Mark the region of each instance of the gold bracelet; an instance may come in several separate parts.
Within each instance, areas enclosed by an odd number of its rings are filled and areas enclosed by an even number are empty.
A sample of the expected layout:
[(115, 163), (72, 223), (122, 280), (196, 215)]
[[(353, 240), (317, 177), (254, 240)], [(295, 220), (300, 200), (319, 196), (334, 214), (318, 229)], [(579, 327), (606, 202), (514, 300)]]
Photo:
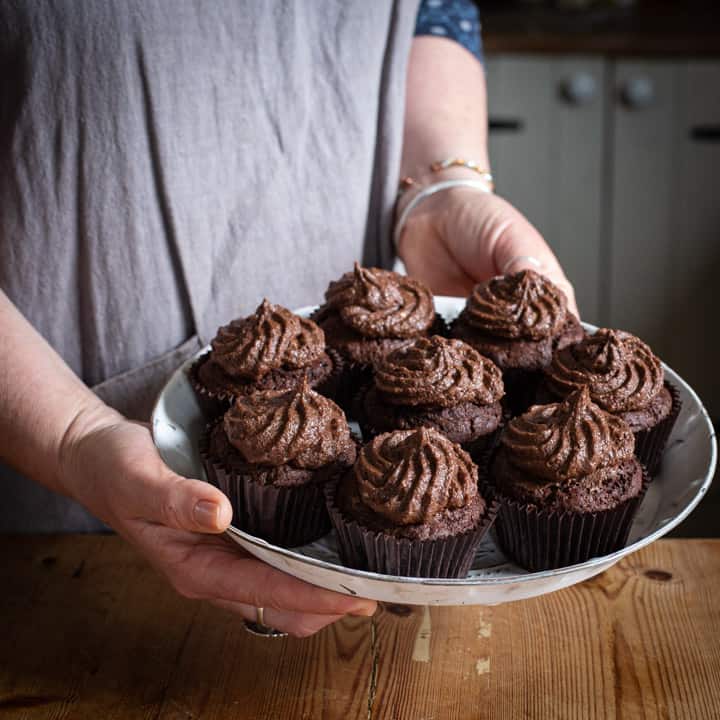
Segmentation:
[[(429, 168), (433, 174), (452, 167), (465, 167), (479, 174), (483, 180), (487, 182), (491, 190), (494, 191), (495, 187), (493, 176), (489, 169), (483, 169), (474, 160), (466, 160), (460, 157), (453, 157), (442, 161), (437, 161), (430, 164)], [(401, 195), (412, 187), (419, 184), (412, 176), (405, 176), (401, 178), (397, 195)]]
[(491, 186), (494, 190), (494, 183), (492, 174), (489, 169), (483, 168), (476, 162), (472, 160), (466, 160), (461, 157), (452, 157), (444, 160), (431, 163), (430, 168), (432, 172), (438, 172), (453, 167), (464, 167), (474, 171), (483, 177)]

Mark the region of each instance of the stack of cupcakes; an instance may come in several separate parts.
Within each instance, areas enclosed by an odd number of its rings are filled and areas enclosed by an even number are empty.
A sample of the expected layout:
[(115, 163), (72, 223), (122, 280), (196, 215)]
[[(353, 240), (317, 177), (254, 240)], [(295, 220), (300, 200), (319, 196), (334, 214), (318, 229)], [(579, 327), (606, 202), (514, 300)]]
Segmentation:
[(659, 472), (665, 447), (681, 408), (681, 402), (676, 388), (665, 380), (662, 363), (646, 344), (630, 333), (616, 330), (601, 329), (576, 345), (564, 348), (556, 352), (550, 365), (546, 370), (544, 381), (539, 393), (539, 399), (551, 401), (561, 399), (583, 386), (588, 388), (593, 401), (606, 410), (622, 418), (635, 434), (635, 450), (638, 457), (653, 477)]
[[(657, 472), (667, 440), (681, 407), (677, 391), (665, 379), (661, 362), (643, 342), (628, 333), (604, 329), (587, 336), (560, 289), (535, 271), (524, 271), (478, 284), (448, 333), (428, 289), (415, 280), (389, 271), (358, 266), (328, 286), (324, 304), (307, 320), (265, 300), (252, 315), (220, 328), (209, 353), (192, 367), (191, 381), (201, 399), (215, 403), (223, 415), (209, 426), (201, 450), (208, 477), (231, 498), (238, 527), (278, 545), (292, 546), (308, 543), (335, 528), (343, 564), (390, 575), (426, 577), (465, 577), (484, 535), (496, 519), (498, 540), (509, 557), (531, 571), (567, 566), (623, 547), (651, 476)], [(357, 416), (366, 445), (352, 437), (342, 408)]]
[(414, 341), (411, 345), (395, 350), (376, 364), (373, 381), (360, 392), (356, 406), (363, 438), (367, 441), (384, 432), (422, 427), (431, 427), (443, 433), (448, 439), (459, 444), (475, 458), (492, 448), (502, 426), (503, 411), (500, 401), (504, 393), (502, 375), (493, 362), (462, 341), (433, 336)]
[(354, 467), (337, 483), (328, 483), (325, 488), (331, 519), (337, 533), (341, 559), (345, 565), (390, 575), (418, 577), (463, 577), (467, 575), (478, 546), (495, 518), (497, 506), (485, 500), (479, 492), (477, 468), (467, 453), (436, 430), (423, 427), (415, 430), (397, 431), (379, 435), (361, 449)]
[(327, 345), (340, 354), (346, 364), (344, 395), (339, 399), (346, 409), (351, 410), (352, 400), (357, 388), (370, 380), (375, 363), (393, 350), (407, 345), (417, 338), (444, 332), (445, 326), (441, 317), (435, 312), (432, 294), (421, 282), (397, 273), (377, 268), (365, 268), (356, 263), (353, 271), (345, 274), (337, 281), (331, 282), (325, 294), (325, 303), (311, 316), (324, 331)]
[(560, 288), (534, 270), (524, 270), (515, 274), (496, 277), (476, 285), (464, 308), (452, 325), (451, 335), (464, 341), (492, 360), (502, 370), (509, 407), (513, 415), (520, 413), (532, 403), (544, 369), (551, 363), (553, 351), (581, 341), (584, 331), (578, 319), (568, 310), (566, 297)]
[(235, 320), (219, 329), (211, 344), (211, 351), (200, 358), (191, 368), (190, 381), (208, 415), (213, 416), (225, 410), (236, 397), (250, 395), (259, 391), (292, 389), (307, 377), (312, 387), (331, 397), (335, 394), (342, 371), (341, 356), (326, 348), (324, 332), (311, 320), (298, 316), (281, 306), (271, 304), (266, 298), (251, 316)]
[(210, 426), (201, 444), (201, 455), (208, 478), (228, 496), (233, 507), (234, 522), (239, 528), (277, 545), (289, 547), (306, 544), (324, 535), (331, 529), (322, 487), (342, 475), (355, 461), (357, 444), (352, 437), (342, 410), (329, 399), (313, 391), (307, 379), (303, 379), (299, 385), (289, 390), (267, 390), (240, 396), (219, 421)]
[(594, 556), (608, 554), (624, 546), (632, 523), (648, 483), (647, 473), (634, 455), (634, 436), (629, 426), (620, 418), (607, 412), (592, 402), (588, 388), (584, 386), (559, 403), (534, 406), (524, 414), (511, 420), (503, 433), (499, 449), (490, 463), (488, 481), (502, 505), (496, 527), (501, 546), (512, 559), (530, 571), (538, 571), (580, 563)]

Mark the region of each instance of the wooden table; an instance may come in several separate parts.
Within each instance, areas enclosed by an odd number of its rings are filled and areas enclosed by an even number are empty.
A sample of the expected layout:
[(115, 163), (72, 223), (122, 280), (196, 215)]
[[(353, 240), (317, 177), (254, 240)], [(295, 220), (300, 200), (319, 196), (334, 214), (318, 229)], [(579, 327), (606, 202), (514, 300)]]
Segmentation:
[(385, 606), (371, 619), (349, 618), (308, 640), (251, 637), (234, 616), (203, 603), (178, 598), (132, 549), (114, 536), (31, 536), (0, 539), (0, 719), (101, 720), (139, 718), (190, 720), (195, 718), (308, 720), (323, 719), (447, 720), (477, 718), (720, 718), (720, 540), (672, 540), (659, 542), (631, 556), (600, 577), (542, 598), (492, 607), (436, 608)]

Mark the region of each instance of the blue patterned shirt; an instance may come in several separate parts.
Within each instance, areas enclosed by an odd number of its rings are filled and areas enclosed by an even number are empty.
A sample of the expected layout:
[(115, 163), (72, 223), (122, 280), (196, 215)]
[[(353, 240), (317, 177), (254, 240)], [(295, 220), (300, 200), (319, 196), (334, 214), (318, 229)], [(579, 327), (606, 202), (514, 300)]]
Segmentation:
[(458, 42), (482, 62), (483, 57), (480, 30), (481, 26), (478, 9), (471, 0), (421, 0), (415, 30), (415, 35), (428, 35), (445, 37)]

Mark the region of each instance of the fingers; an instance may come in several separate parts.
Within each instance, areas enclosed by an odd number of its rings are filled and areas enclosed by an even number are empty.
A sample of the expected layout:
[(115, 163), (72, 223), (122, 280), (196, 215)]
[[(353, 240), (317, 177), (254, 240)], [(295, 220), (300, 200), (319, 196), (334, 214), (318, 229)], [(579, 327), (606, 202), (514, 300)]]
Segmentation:
[[(300, 638), (309, 637), (331, 624), (341, 619), (345, 615), (320, 615), (309, 613), (300, 613), (269, 608), (264, 610), (264, 624), (269, 627), (286, 632), (295, 637)], [(216, 606), (230, 611), (251, 622), (257, 622), (257, 608), (246, 604), (219, 600), (215, 600), (211, 603)]]
[(232, 508), (228, 499), (220, 490), (204, 481), (182, 477), (169, 469), (162, 460), (146, 427), (134, 423), (125, 423), (114, 430), (114, 436), (105, 440), (108, 444), (107, 453), (117, 455), (117, 465), (121, 470), (119, 481), (114, 482), (109, 498), (115, 516), (124, 519), (144, 520), (178, 530), (206, 533), (219, 533), (225, 531), (232, 519)]
[(375, 601), (355, 597), (313, 586), (272, 567), (248, 555), (237, 546), (223, 539), (204, 535), (192, 535), (157, 525), (146, 525), (143, 531), (136, 530), (132, 539), (149, 558), (154, 565), (165, 574), (178, 592), (184, 596), (196, 599), (218, 600), (306, 614), (327, 615), (341, 615), (348, 614), (371, 616), (378, 606)]
[(546, 276), (564, 292), (567, 298), (569, 310), (579, 316), (574, 290), (552, 250), (537, 230), (516, 210), (512, 209), (506, 222), (501, 225), (494, 242), (494, 257), (496, 270), (500, 275), (525, 269), (532, 269)]
[(208, 547), (198, 550), (188, 564), (187, 570), (193, 574), (198, 584), (198, 590), (210, 597), (235, 602), (241, 602), (252, 606), (287, 610), (295, 612), (325, 615), (343, 614), (372, 615), (377, 607), (377, 602), (338, 593), (311, 585), (250, 557), (239, 555), (233, 546), (226, 546), (223, 554)]
[(146, 479), (143, 485), (141, 506), (136, 509), (144, 519), (161, 524), (173, 529), (207, 533), (221, 533), (228, 527), (232, 519), (232, 508), (226, 496), (216, 488), (205, 482), (181, 477), (170, 471), (166, 470), (157, 475)]

